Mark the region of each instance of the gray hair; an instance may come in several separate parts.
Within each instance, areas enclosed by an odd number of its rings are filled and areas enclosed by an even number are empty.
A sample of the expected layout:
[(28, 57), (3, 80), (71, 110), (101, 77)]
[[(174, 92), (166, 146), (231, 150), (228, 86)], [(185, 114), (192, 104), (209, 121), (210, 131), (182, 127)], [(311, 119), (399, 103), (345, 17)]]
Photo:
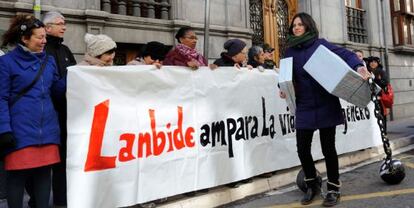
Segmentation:
[(43, 18), (43, 22), (45, 25), (54, 23), (57, 17), (58, 18), (62, 18), (63, 20), (65, 19), (63, 15), (59, 12), (55, 11), (50, 11), (45, 14), (44, 14)]
[(261, 53), (262, 51), (263, 53), (263, 48), (259, 46), (255, 45), (256, 46), (253, 46), (249, 49), (248, 54), (248, 59), (250, 60), (254, 60), (254, 56), (255, 57)]

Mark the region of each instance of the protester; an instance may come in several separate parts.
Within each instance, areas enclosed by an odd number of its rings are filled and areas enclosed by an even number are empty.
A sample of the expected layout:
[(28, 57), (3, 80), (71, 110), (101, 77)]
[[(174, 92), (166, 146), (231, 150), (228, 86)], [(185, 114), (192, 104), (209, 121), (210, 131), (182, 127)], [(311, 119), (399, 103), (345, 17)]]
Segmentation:
[(263, 48), (262, 48), (259, 46), (252, 46), (248, 51), (248, 64), (252, 66), (254, 68), (260, 68), (264, 69), (263, 66), (265, 63), (265, 58)]
[(220, 54), (221, 58), (215, 60), (214, 65), (221, 66), (233, 66), (239, 68), (245, 66), (247, 61), (247, 55), (246, 57), (247, 51), (246, 44), (244, 41), (237, 39), (230, 39), (225, 42), (223, 46), (225, 50), (225, 51)]
[[(307, 191), (301, 201), (302, 204), (310, 204), (314, 198), (320, 191), (320, 185), (317, 180), (317, 174), (311, 152), (311, 148), (312, 138), (315, 131), (319, 130), (322, 152), (325, 158), (328, 181), (327, 186), (328, 191), (323, 202), (322, 206), (333, 206), (340, 202), (340, 194), (339, 190), (341, 186), (339, 179), (338, 162), (338, 158), (335, 146), (335, 138), (336, 126), (343, 123), (344, 121), (339, 98), (329, 93), (314, 79), (304, 70), (303, 66), (309, 59), (318, 46), (323, 45), (339, 56), (353, 69), (357, 71), (367, 80), (369, 76), (369, 73), (362, 63), (354, 53), (343, 48), (338, 47), (328, 42), (324, 39), (318, 39), (319, 34), (315, 23), (311, 16), (305, 13), (299, 13), (294, 16), (289, 28), (288, 41), (288, 48), (284, 57), (293, 57), (293, 82), (295, 83), (296, 103), (297, 108), (295, 120), (297, 147), (298, 154), (305, 176), (305, 181), (307, 185)], [(285, 98), (285, 94), (281, 92), (280, 97)]]
[(175, 48), (168, 52), (163, 62), (164, 65), (185, 66), (189, 67), (194, 70), (201, 66), (207, 66), (208, 62), (207, 61), (202, 54), (198, 53), (195, 48), (197, 43), (198, 39), (192, 27), (184, 26), (179, 29), (174, 37), (177, 39), (178, 43)]
[(42, 208), (49, 206), (51, 183), (51, 165), (60, 162), (59, 151), (60, 133), (57, 115), (52, 102), (52, 96), (62, 97), (65, 92), (65, 79), (60, 79), (53, 57), (47, 55), (44, 51), (46, 40), (46, 32), (43, 23), (31, 15), (18, 15), (12, 19), (9, 28), (3, 36), (3, 46), (10, 45), (16, 45), (15, 49), (0, 58), (0, 154), (4, 156), (5, 168), (7, 172), (7, 202), (9, 208), (19, 208), (23, 206), (24, 187), (27, 181), (33, 181), (33, 192), (36, 199), (36, 207)]
[(361, 61), (363, 61), (364, 66), (366, 67), (366, 63), (364, 58), (364, 54), (362, 50), (357, 49), (353, 50), (353, 51)]
[[(56, 63), (59, 74), (61, 78), (65, 78), (67, 74), (67, 67), (74, 65), (76, 65), (76, 61), (71, 51), (67, 46), (63, 44), (64, 39), (64, 35), (66, 31), (66, 25), (64, 16), (58, 12), (52, 11), (46, 13), (43, 17), (43, 21), (47, 35), (47, 42), (45, 48), (46, 54), (53, 56)], [(67, 117), (66, 112), (67, 108), (66, 103), (66, 97), (62, 97), (62, 99), (53, 99), (54, 106), (58, 114), (59, 124), (61, 132), (61, 140), (60, 151), (61, 163), (57, 164), (52, 167), (52, 180), (53, 200), (54, 206), (66, 206), (67, 202), (66, 189), (66, 152), (67, 130), (66, 123)]]
[[(379, 95), (381, 98), (382, 93), (388, 92), (389, 82), (390, 84), (388, 77), (387, 77), (382, 65), (379, 57), (371, 56), (367, 58), (366, 59), (367, 63), (369, 72), (373, 73), (374, 79), (374, 83), (376, 83), (382, 90)], [(389, 109), (385, 107), (385, 106), (382, 100), (380, 100), (381, 105), (382, 109), (382, 113), (385, 118), (389, 113)], [(385, 119), (384, 126), (386, 130), (386, 121)]]
[(149, 42), (144, 46), (142, 51), (140, 55), (135, 59), (129, 62), (127, 65), (153, 65), (160, 69), (161, 67), (166, 54), (165, 55), (165, 50), (166, 46), (163, 44), (159, 42), (155, 41), (150, 41), (152, 42)]
[(265, 43), (263, 46), (264, 56), (265, 60), (263, 66), (266, 69), (275, 69), (276, 65), (276, 64), (273, 59), (275, 49), (270, 46), (269, 44)]
[(112, 66), (113, 64), (113, 60), (115, 56), (115, 51), (117, 46), (115, 42), (108, 36), (103, 34), (95, 35), (87, 33), (86, 33), (84, 38), (86, 45), (87, 49), (84, 58), (84, 60), (80, 63), (77, 65), (83, 65), (106, 66)]

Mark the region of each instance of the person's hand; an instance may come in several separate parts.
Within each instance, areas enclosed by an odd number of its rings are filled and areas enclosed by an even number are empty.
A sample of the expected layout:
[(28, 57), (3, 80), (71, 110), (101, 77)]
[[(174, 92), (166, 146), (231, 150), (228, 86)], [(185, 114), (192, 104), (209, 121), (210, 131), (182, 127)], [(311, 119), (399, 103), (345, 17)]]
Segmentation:
[(218, 68), (218, 65), (214, 64), (209, 64), (209, 68), (212, 70), (214, 70)]
[(153, 64), (157, 69), (161, 69), (162, 65), (161, 63), (157, 62), (153, 63)]
[(287, 97), (285, 93), (281, 91), (279, 91), (279, 97), (283, 99), (287, 99), (285, 98)]
[(15, 147), (16, 145), (16, 141), (12, 133), (10, 132), (5, 132), (7, 133), (0, 134), (0, 152), (2, 152), (4, 150)]
[(365, 80), (369, 79), (371, 76), (370, 72), (369, 72), (365, 66), (361, 66), (357, 68), (357, 71), (363, 78)]
[(237, 67), (235, 68), (240, 69), (241, 68), (240, 64), (236, 63), (235, 62), (234, 67)]
[(195, 70), (199, 68), (199, 64), (196, 62), (198, 61), (192, 60), (188, 62), (187, 61), (187, 66), (191, 68), (193, 70)]

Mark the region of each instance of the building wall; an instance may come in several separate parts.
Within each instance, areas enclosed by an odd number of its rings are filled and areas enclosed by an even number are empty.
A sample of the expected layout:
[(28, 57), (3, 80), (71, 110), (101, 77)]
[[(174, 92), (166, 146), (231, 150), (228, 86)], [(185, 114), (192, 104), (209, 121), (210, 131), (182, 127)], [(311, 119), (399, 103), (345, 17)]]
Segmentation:
[[(100, 10), (100, 0), (87, 0), (83, 1), (75, 0), (42, 0), (42, 12), (53, 10), (58, 10), (66, 17), (67, 27), (67, 31), (65, 35), (65, 42), (71, 49), (75, 53), (75, 57), (80, 61), (85, 51), (85, 45), (83, 41), (84, 34), (87, 32), (96, 34), (100, 33), (104, 33), (112, 37), (116, 42), (123, 43), (128, 43), (143, 44), (149, 41), (159, 41), (169, 45), (175, 45), (176, 43), (174, 36), (177, 30), (183, 26), (190, 26), (194, 27), (199, 39), (196, 47), (199, 51), (203, 52), (204, 16), (204, 0), (171, 0), (170, 20), (164, 20), (113, 14), (108, 13)], [(248, 0), (211, 0), (210, 3), (211, 12), (210, 21), (209, 57), (211, 61), (219, 57), (224, 42), (230, 38), (239, 38), (244, 40), (250, 45), (251, 30), (249, 26), (248, 11)], [(16, 0), (14, 1), (0, 1), (0, 29), (7, 30), (9, 19), (18, 12), (31, 12), (34, 0)]]
[[(72, 50), (79, 61), (85, 52), (85, 46), (83, 39), (85, 33), (105, 33), (112, 37), (116, 42), (141, 44), (154, 40), (162, 42), (168, 45), (176, 45), (174, 35), (181, 26), (188, 25), (194, 27), (199, 38), (197, 49), (203, 52), (204, 16), (204, 0), (169, 0), (172, 6), (170, 10), (170, 20), (164, 20), (111, 14), (100, 10), (100, 0), (42, 0), (42, 11), (57, 10), (62, 12), (67, 19), (67, 31), (65, 35), (65, 42)], [(385, 52), (384, 35), (387, 42), (389, 62), (389, 72), (395, 92), (395, 103), (392, 114), (395, 119), (414, 116), (414, 49), (399, 48), (393, 46), (389, 1), (385, 0), (385, 35), (382, 28), (381, 5), (376, 1), (363, 1), (363, 8), (367, 11), (365, 18), (368, 37), (368, 44), (360, 44), (347, 41), (347, 25), (344, 1), (340, 0), (321, 1), (317, 0), (298, 0), (299, 6), (298, 11), (305, 11), (313, 16), (319, 28), (321, 36), (334, 43), (345, 46), (350, 49), (362, 49), (366, 56), (375, 55), (384, 59)], [(230, 38), (239, 38), (244, 40), (251, 46), (251, 32), (249, 20), (249, 0), (210, 0), (211, 8), (210, 22), (209, 57), (211, 61), (219, 57), (224, 42)], [(12, 0), (0, 1), (0, 29), (7, 30), (10, 18), (18, 12), (31, 12), (33, 0)]]

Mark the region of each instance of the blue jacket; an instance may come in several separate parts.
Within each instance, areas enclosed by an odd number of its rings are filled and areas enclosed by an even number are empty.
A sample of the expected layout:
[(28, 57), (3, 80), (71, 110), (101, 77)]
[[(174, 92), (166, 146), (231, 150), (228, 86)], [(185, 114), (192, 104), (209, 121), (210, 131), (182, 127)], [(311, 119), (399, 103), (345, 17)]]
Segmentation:
[(10, 132), (14, 135), (17, 144), (16, 148), (7, 150), (6, 153), (26, 147), (34, 145), (53, 144), (59, 144), (60, 133), (57, 115), (52, 103), (51, 96), (53, 94), (57, 96), (64, 96), (66, 85), (66, 80), (59, 77), (55, 62), (52, 56), (47, 56), (48, 61), (41, 76), (34, 86), (25, 94), (11, 107), (9, 102), (14, 99), (20, 91), (32, 82), (46, 56), (44, 52), (35, 54), (24, 50), (19, 44), (15, 49), (0, 58), (0, 133)]
[(359, 66), (363, 66), (362, 63), (354, 53), (344, 48), (336, 46), (323, 39), (313, 39), (299, 46), (288, 48), (284, 57), (293, 57), (293, 80), (295, 88), (296, 100), (296, 123), (295, 127), (298, 129), (317, 129), (331, 127), (344, 123), (344, 118), (341, 109), (339, 98), (329, 93), (314, 79), (305, 71), (303, 67), (319, 45), (323, 45), (340, 57), (352, 68), (355, 70)]

